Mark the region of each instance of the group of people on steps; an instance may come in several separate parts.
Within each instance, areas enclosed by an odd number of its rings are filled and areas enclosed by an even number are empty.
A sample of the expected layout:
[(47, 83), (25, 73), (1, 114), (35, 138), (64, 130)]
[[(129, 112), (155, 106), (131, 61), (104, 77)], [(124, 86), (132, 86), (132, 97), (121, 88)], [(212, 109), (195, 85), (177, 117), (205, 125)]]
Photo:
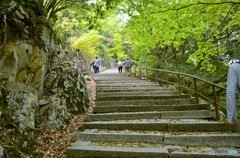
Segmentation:
[(124, 66), (126, 74), (129, 75), (130, 75), (130, 69), (132, 65), (130, 59), (127, 57), (124, 62), (120, 61), (119, 59), (117, 63), (118, 68), (118, 72), (121, 73), (122, 73), (123, 67)]
[[(125, 71), (127, 75), (130, 75), (130, 69), (132, 65), (130, 59), (127, 57), (124, 62), (123, 62), (119, 60), (118, 59), (117, 65), (119, 74), (120, 72), (121, 74), (124, 66), (125, 70)], [(99, 72), (99, 68), (101, 64), (100, 63), (100, 59), (99, 61), (98, 57), (96, 57), (93, 62), (92, 62), (90, 66), (92, 66), (93, 64), (94, 74), (98, 74)]]

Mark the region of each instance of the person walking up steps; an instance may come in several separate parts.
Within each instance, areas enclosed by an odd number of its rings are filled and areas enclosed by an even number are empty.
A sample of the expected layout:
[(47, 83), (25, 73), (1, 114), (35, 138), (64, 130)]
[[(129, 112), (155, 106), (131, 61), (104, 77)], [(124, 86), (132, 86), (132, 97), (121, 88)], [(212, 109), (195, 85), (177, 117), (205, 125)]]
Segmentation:
[(118, 68), (118, 72), (121, 73), (122, 73), (122, 69), (123, 63), (119, 60), (117, 63)]
[(125, 71), (126, 75), (130, 75), (131, 62), (129, 58), (127, 57), (125, 60), (124, 64), (125, 66)]
[(96, 57), (91, 65), (93, 65), (94, 73), (94, 74), (99, 73), (99, 68), (101, 64), (100, 65), (100, 61), (97, 56)]

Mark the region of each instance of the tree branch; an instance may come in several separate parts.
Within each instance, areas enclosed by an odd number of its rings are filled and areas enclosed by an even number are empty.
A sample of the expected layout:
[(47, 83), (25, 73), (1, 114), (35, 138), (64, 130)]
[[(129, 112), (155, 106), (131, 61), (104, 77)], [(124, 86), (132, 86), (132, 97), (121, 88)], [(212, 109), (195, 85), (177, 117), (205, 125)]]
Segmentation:
[(199, 5), (204, 5), (202, 4), (207, 5), (216, 5), (229, 4), (238, 5), (236, 4), (240, 5), (240, 2), (228, 1), (226, 2), (202, 2), (194, 3), (187, 5), (181, 7), (168, 9), (164, 10), (157, 11), (155, 12), (151, 12), (154, 13), (161, 13), (175, 10), (178, 11), (183, 9), (188, 8), (192, 6)]

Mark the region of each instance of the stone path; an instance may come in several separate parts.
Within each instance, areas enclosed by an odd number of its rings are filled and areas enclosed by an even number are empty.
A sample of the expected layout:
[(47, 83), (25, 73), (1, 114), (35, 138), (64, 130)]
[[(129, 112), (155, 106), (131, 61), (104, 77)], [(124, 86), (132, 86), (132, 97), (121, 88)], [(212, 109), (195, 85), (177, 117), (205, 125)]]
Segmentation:
[(175, 89), (162, 87), (156, 83), (127, 76), (123, 74), (118, 74), (116, 70), (108, 70), (108, 71), (95, 75), (94, 79), (97, 83), (97, 92), (96, 107), (94, 107), (93, 113), (89, 115), (87, 122), (85, 122), (82, 130), (77, 135), (77, 141), (68, 148), (67, 157), (140, 157), (183, 158), (200, 158), (204, 157), (211, 158), (220, 157), (225, 158), (236, 157), (240, 158), (240, 132), (230, 126), (224, 122), (215, 121), (215, 113), (211, 105), (207, 104), (196, 104), (195, 99), (188, 95), (179, 95)]

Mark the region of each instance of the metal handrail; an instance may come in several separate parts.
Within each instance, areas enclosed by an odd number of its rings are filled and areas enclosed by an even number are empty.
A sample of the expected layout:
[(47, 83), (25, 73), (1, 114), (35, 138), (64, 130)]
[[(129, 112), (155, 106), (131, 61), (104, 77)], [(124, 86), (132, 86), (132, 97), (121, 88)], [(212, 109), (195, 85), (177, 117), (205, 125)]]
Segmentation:
[[(219, 107), (225, 108), (219, 104), (220, 93), (216, 92), (218, 88), (219, 92), (226, 91), (226, 88), (217, 84), (214, 83), (198, 77), (190, 74), (172, 71), (160, 69), (154, 69), (150, 68), (138, 67), (134, 66), (134, 73), (130, 72), (135, 76), (141, 78), (145, 78), (148, 80), (153, 80), (156, 82), (164, 82), (167, 87), (169, 86), (169, 84), (178, 86), (178, 92), (180, 96), (182, 93), (182, 89), (186, 89), (185, 90), (194, 92), (196, 103), (199, 104), (200, 97), (204, 98), (204, 99), (212, 102), (215, 108), (215, 111), (217, 120), (220, 120)], [(199, 92), (199, 88), (197, 84), (200, 81), (207, 84), (207, 85), (212, 87), (212, 92), (213, 100), (208, 96), (206, 96)], [(182, 77), (189, 77), (193, 79), (194, 89), (192, 89), (183, 85), (181, 78)], [(169, 80), (169, 74), (176, 75), (178, 76), (174, 78), (177, 79), (177, 83)], [(159, 78), (160, 73), (165, 74), (165, 78)], [(150, 77), (149, 72), (149, 71), (153, 71), (154, 73), (151, 75), (154, 77)], [(145, 69), (145, 74), (143, 74), (143, 73)]]

